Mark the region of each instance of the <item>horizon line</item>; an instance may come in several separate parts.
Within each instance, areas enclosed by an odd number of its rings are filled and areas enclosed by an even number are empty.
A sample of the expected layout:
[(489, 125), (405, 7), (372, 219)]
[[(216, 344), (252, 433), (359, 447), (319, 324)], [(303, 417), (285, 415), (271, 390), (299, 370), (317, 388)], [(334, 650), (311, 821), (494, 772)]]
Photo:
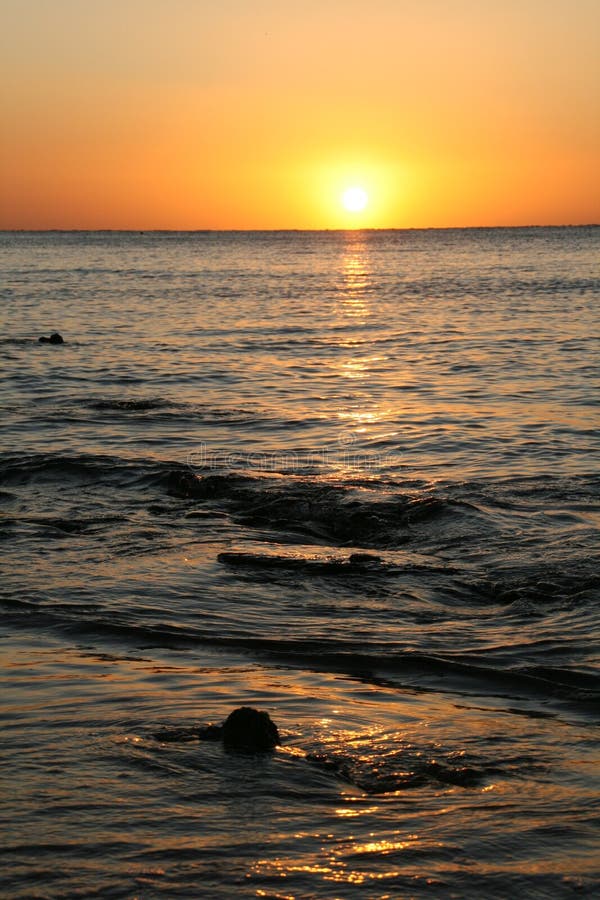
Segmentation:
[(479, 225), (423, 226), (344, 228), (162, 228), (158, 227), (144, 228), (137, 227), (63, 228), (59, 227), (37, 228), (0, 228), (0, 233), (7, 234), (50, 233), (136, 233), (141, 234), (206, 233), (322, 233), (375, 232), (441, 231), (462, 230), (500, 230), (531, 229), (600, 228), (600, 222), (548, 224), (535, 223), (524, 225)]

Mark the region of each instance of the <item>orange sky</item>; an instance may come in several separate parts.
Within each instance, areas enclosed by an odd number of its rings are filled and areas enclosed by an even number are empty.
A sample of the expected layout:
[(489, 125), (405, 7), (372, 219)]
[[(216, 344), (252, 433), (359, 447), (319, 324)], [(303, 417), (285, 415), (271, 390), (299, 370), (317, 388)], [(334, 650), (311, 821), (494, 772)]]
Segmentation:
[[(0, 139), (0, 228), (137, 228), (142, 229), (404, 227), (581, 223), (600, 222), (600, 4), (595, 0), (302, 0), (214, 0), (2, 0), (0, 19), (0, 98), (3, 124)], [(348, 185), (362, 186), (370, 196), (365, 212), (348, 213), (339, 198)]]

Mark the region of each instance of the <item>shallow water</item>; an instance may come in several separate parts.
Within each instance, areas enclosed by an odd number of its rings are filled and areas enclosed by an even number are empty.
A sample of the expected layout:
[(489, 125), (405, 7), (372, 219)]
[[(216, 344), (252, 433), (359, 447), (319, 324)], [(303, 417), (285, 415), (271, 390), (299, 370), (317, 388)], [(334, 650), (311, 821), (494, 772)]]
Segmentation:
[[(361, 233), (2, 234), (3, 451), (0, 455), (3, 574), (4, 745), (12, 776), (3, 799), (2, 895), (10, 898), (259, 896), (271, 898), (593, 896), (599, 891), (597, 809), (599, 471), (598, 466), (598, 228)], [(242, 703), (269, 710), (284, 742), (272, 755), (243, 755), (206, 742), (160, 742), (156, 729), (219, 721)], [(65, 345), (40, 344), (37, 338), (58, 329)]]

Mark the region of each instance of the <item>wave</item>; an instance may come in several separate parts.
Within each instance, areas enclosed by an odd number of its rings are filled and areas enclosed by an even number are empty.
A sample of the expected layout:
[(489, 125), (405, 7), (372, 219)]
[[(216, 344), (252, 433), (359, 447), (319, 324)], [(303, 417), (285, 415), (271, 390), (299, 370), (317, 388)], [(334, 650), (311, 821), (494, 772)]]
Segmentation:
[(10, 453), (0, 454), (0, 484), (21, 485), (39, 481), (46, 482), (58, 482), (66, 487), (83, 483), (98, 482), (105, 480), (127, 484), (143, 475), (150, 476), (154, 473), (159, 474), (162, 468), (161, 464), (150, 460), (142, 461), (117, 456), (53, 452), (31, 453), (24, 452), (19, 454)]
[(377, 492), (372, 482), (370, 495), (365, 488), (359, 491), (350, 486), (320, 479), (306, 480), (293, 476), (270, 477), (220, 473), (198, 476), (189, 471), (174, 471), (169, 478), (169, 492), (174, 496), (200, 501), (220, 503), (236, 516), (239, 523), (252, 528), (266, 528), (287, 532), (292, 530), (323, 542), (341, 545), (358, 545), (366, 547), (395, 547), (410, 541), (410, 529), (414, 524), (439, 520), (457, 510), (479, 515), (476, 507), (465, 501), (427, 493)]
[(92, 409), (98, 410), (117, 411), (144, 411), (160, 409), (175, 405), (171, 402), (162, 398), (132, 398), (128, 399), (112, 398), (99, 398), (82, 401), (87, 406)]
[(259, 410), (233, 406), (223, 406), (177, 401), (169, 397), (157, 396), (70, 396), (63, 393), (59, 396), (39, 397), (35, 405), (13, 404), (4, 407), (5, 413), (24, 416), (29, 425), (49, 422), (63, 425), (111, 424), (131, 421), (149, 423), (176, 425), (182, 428), (199, 425), (208, 426), (247, 426), (285, 430), (308, 428), (321, 419), (282, 417), (280, 413), (263, 408)]
[(135, 397), (129, 398), (102, 397), (98, 398), (73, 398), (72, 405), (103, 412), (112, 413), (118, 413), (157, 412), (161, 414), (155, 418), (162, 418), (166, 414), (184, 419), (189, 418), (198, 418), (206, 422), (220, 422), (225, 421), (246, 422), (250, 423), (254, 421), (255, 416), (240, 408), (217, 407), (199, 404), (192, 404), (161, 397)]
[(406, 688), (425, 693), (442, 691), (451, 695), (493, 695), (517, 701), (527, 698), (542, 702), (555, 701), (562, 705), (579, 707), (596, 716), (600, 699), (600, 673), (569, 666), (554, 666), (515, 664), (508, 667), (494, 663), (487, 656), (458, 651), (431, 654), (417, 651), (398, 642), (370, 642), (363, 640), (324, 640), (267, 638), (260, 636), (205, 633), (199, 628), (170, 625), (166, 623), (146, 624), (121, 621), (113, 614), (105, 617), (92, 607), (84, 618), (78, 605), (66, 603), (60, 608), (40, 607), (34, 598), (21, 597), (5, 600), (5, 624), (13, 628), (53, 630), (73, 640), (101, 639), (146, 652), (155, 647), (194, 651), (202, 646), (221, 655), (226, 652), (251, 657), (263, 664), (305, 669), (317, 672), (337, 672), (365, 683), (401, 690)]
[[(245, 654), (268, 664), (333, 671), (400, 688), (526, 696), (590, 706), (600, 698), (600, 676), (594, 674), (588, 636), (593, 627), (600, 577), (592, 549), (597, 536), (585, 519), (598, 505), (598, 477), (567, 478), (554, 475), (432, 484), (416, 480), (309, 477), (222, 470), (198, 474), (184, 465), (144, 458), (49, 452), (0, 455), (4, 546), (37, 553), (60, 573), (60, 586), (35, 574), (24, 580), (16, 569), (4, 580), (5, 625), (44, 631), (55, 628), (77, 642), (88, 639), (145, 647), (207, 648), (218, 653)], [(75, 573), (79, 565), (108, 578), (105, 597), (91, 576), (89, 584)], [(200, 568), (181, 571), (175, 558), (191, 546)], [(281, 628), (282, 606), (298, 619), (298, 629)], [(135, 570), (135, 590), (127, 591), (120, 580)], [(223, 598), (239, 596), (242, 605), (230, 608)], [(167, 573), (151, 583), (165, 560)], [(139, 562), (146, 553), (156, 554), (146, 565)], [(50, 557), (49, 543), (61, 553)], [(571, 511), (557, 518), (561, 506)]]
[[(143, 492), (155, 499), (165, 495), (183, 503), (189, 514), (208, 512), (226, 515), (250, 532), (266, 530), (287, 543), (293, 534), (320, 545), (390, 551), (412, 541), (436, 547), (444, 565), (460, 551), (487, 540), (498, 540), (500, 549), (507, 546), (507, 535), (516, 528), (548, 546), (569, 534), (580, 541), (592, 530), (593, 521), (600, 509), (600, 478), (595, 475), (572, 477), (546, 475), (502, 478), (463, 482), (444, 481), (433, 484), (413, 478), (405, 481), (383, 476), (336, 478), (326, 474), (306, 476), (287, 473), (257, 473), (249, 469), (207, 468), (201, 475), (189, 465), (141, 457), (59, 452), (20, 453), (0, 453), (0, 485), (8, 488), (36, 483), (68, 489), (85, 484), (110, 484), (122, 491), (113, 497), (115, 515), (127, 514), (128, 492)], [(489, 591), (498, 596), (510, 587), (502, 585)], [(593, 542), (590, 536), (584, 549), (592, 556)], [(547, 573), (536, 580), (552, 582), (555, 576)]]

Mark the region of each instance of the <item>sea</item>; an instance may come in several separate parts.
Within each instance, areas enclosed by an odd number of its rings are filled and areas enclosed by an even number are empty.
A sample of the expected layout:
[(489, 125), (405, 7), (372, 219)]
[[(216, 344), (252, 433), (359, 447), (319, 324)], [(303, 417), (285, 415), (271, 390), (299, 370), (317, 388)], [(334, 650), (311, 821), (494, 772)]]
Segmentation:
[[(71, 898), (334, 900), (417, 898), (576, 898), (600, 896), (599, 716), (600, 482), (600, 227), (580, 227), (314, 232), (26, 232), (0, 234), (1, 355), (0, 552), (3, 789), (0, 799), (0, 895), (8, 900)], [(278, 727), (282, 744), (265, 753), (199, 739), (199, 726), (221, 723), (241, 705), (267, 712)], [(65, 343), (39, 342), (58, 331)]]

